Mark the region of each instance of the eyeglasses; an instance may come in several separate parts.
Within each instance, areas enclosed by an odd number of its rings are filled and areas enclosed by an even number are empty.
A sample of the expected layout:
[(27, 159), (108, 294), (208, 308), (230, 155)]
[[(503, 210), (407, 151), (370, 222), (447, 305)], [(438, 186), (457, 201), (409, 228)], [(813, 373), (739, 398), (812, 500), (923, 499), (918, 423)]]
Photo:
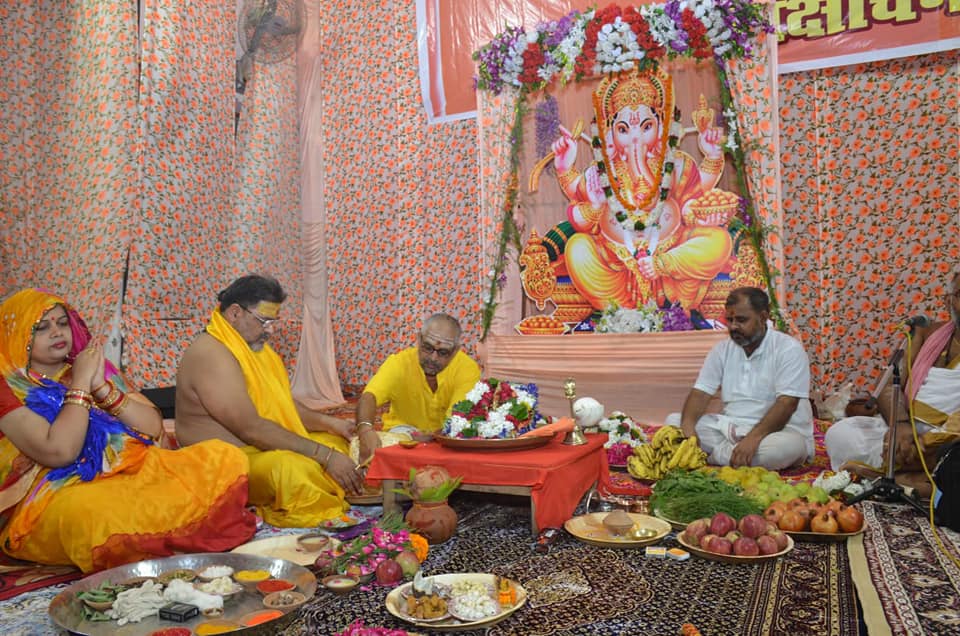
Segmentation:
[(241, 305), (238, 305), (245, 311), (255, 318), (260, 324), (263, 329), (267, 329), (281, 320), (278, 318), (270, 319), (261, 317), (252, 311)]
[(421, 350), (427, 355), (435, 354), (441, 358), (445, 358), (451, 356), (455, 352), (456, 348), (437, 348), (421, 340), (420, 345)]

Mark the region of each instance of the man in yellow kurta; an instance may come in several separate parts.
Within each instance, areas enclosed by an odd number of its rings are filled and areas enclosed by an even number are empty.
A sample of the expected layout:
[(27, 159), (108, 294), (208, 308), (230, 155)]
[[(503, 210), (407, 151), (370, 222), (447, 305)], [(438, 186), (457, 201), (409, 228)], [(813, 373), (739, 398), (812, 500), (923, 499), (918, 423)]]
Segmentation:
[(357, 406), (356, 417), (357, 431), (360, 443), (359, 456), (362, 461), (383, 444), (381, 438), (373, 428), (373, 422), (378, 406), (389, 403), (391, 408), (383, 417), (383, 429), (389, 433), (408, 434), (415, 432), (430, 433), (438, 431), (454, 404), (463, 399), (480, 378), (480, 369), (477, 363), (459, 348), (461, 329), (457, 320), (446, 314), (440, 313), (432, 316), (424, 323), (416, 345), (389, 356), (366, 386)]
[(340, 515), (347, 507), (344, 493), (356, 494), (361, 491), (361, 479), (353, 461), (347, 455), (348, 441), (354, 434), (354, 423), (311, 411), (294, 400), (284, 363), (268, 343), (286, 294), (276, 279), (251, 274), (236, 280), (218, 295), (219, 304), (205, 330), (185, 351), (177, 373), (176, 410), (177, 439), (184, 446), (216, 437), (242, 447), (250, 461), (249, 500), (268, 524), (285, 527), (310, 527)]

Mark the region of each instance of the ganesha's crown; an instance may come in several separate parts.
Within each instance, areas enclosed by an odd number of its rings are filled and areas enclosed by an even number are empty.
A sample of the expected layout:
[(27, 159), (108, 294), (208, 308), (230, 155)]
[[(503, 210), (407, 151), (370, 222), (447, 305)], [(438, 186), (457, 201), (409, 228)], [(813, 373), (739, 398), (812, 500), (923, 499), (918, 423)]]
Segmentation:
[(598, 119), (608, 124), (617, 112), (628, 107), (635, 111), (640, 105), (645, 105), (663, 118), (664, 114), (671, 115), (673, 101), (671, 77), (663, 70), (643, 71), (638, 70), (634, 71), (626, 71), (614, 76), (606, 77), (600, 84), (594, 93), (594, 103)]

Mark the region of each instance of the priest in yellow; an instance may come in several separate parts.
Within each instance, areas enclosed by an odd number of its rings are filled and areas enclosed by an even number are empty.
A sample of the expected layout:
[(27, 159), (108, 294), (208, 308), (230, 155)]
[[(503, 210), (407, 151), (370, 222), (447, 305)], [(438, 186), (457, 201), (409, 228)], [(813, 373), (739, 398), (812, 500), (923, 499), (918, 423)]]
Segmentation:
[(218, 295), (219, 304), (205, 330), (185, 351), (178, 370), (176, 398), (177, 439), (182, 446), (218, 438), (240, 447), (250, 459), (249, 500), (268, 524), (285, 527), (310, 527), (342, 514), (349, 507), (344, 496), (361, 493), (361, 478), (354, 462), (347, 455), (349, 440), (355, 432), (353, 423), (309, 410), (293, 399), (287, 372), (281, 359), (268, 343), (279, 318), (279, 312), (286, 295), (276, 279), (251, 274), (237, 279)]
[[(399, 437), (409, 438), (415, 433), (433, 433), (439, 431), (454, 404), (463, 399), (480, 379), (480, 366), (460, 349), (461, 328), (458, 321), (448, 314), (438, 313), (427, 319), (418, 335), (417, 344), (389, 356), (366, 386), (357, 404), (356, 421), (359, 444), (359, 459), (364, 460), (382, 445)], [(390, 409), (383, 417), (383, 433), (375, 432), (373, 423), (378, 407), (389, 403)]]

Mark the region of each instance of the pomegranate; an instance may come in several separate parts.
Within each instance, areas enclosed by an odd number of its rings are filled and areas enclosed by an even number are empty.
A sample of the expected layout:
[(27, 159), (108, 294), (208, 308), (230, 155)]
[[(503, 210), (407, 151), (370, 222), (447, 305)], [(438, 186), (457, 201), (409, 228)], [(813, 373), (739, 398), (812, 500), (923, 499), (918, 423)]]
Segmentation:
[(722, 512), (718, 512), (712, 517), (710, 525), (710, 533), (715, 534), (719, 536), (723, 536), (736, 529), (736, 523), (734, 519), (727, 514)]
[[(782, 502), (773, 502), (764, 512), (764, 516), (767, 521), (775, 525), (778, 523), (787, 507)], [(782, 504), (779, 506), (775, 506), (777, 503)]]
[(752, 538), (744, 536), (736, 540), (733, 545), (733, 554), (740, 556), (757, 556), (759, 553), (758, 543)]
[(800, 532), (805, 530), (807, 525), (807, 520), (795, 510), (787, 510), (782, 516), (777, 526), (782, 530), (788, 532)]
[(817, 533), (832, 534), (837, 533), (839, 528), (835, 514), (830, 510), (824, 510), (819, 514), (810, 520), (810, 530)]
[(756, 514), (748, 514), (741, 519), (738, 526), (740, 532), (743, 536), (755, 539), (765, 533), (767, 529), (767, 521), (763, 516)]
[(862, 528), (864, 519), (862, 514), (858, 509), (853, 506), (842, 506), (836, 516), (839, 527), (842, 532), (857, 532)]
[(828, 510), (832, 510), (836, 514), (841, 510), (844, 505), (842, 501), (833, 497), (828, 503), (824, 504), (823, 508)]
[(768, 533), (757, 538), (756, 541), (760, 554), (765, 555), (774, 554), (780, 551), (780, 548), (778, 548), (776, 540)]

